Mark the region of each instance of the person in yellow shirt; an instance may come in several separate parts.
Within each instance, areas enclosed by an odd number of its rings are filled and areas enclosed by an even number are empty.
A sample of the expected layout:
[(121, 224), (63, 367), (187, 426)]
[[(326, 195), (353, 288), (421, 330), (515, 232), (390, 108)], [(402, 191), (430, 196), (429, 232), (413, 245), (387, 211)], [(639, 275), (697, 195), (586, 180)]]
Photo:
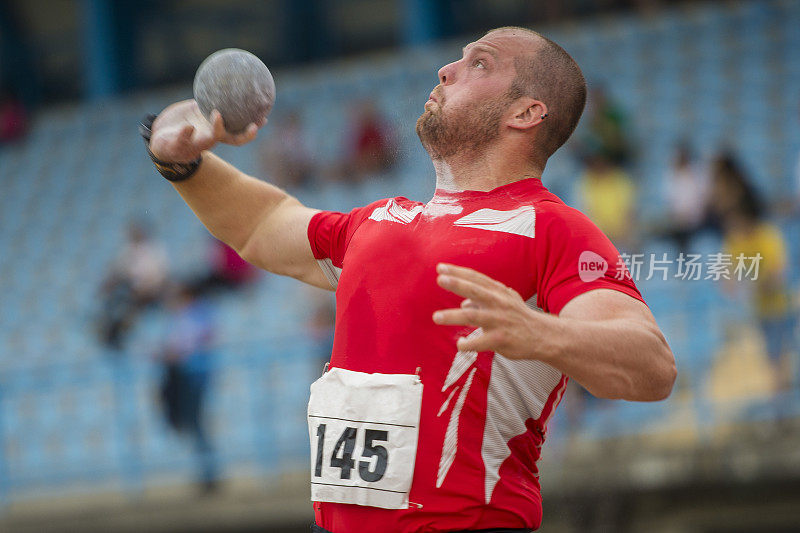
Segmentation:
[(588, 157), (587, 165), (579, 184), (579, 195), (582, 209), (610, 239), (624, 249), (630, 250), (632, 245), (632, 233), (635, 197), (636, 193), (633, 181), (623, 169), (613, 164), (607, 157), (599, 153)]
[(750, 286), (755, 314), (759, 322), (765, 342), (767, 354), (778, 372), (778, 382), (782, 389), (791, 385), (790, 373), (781, 371), (781, 359), (786, 349), (793, 349), (796, 321), (786, 277), (788, 266), (786, 244), (780, 228), (760, 218), (756, 209), (744, 207), (730, 213), (726, 218), (726, 230), (724, 242), (725, 253), (730, 253), (735, 266), (737, 256), (752, 257), (760, 256), (757, 277), (753, 276), (753, 280), (745, 280)]

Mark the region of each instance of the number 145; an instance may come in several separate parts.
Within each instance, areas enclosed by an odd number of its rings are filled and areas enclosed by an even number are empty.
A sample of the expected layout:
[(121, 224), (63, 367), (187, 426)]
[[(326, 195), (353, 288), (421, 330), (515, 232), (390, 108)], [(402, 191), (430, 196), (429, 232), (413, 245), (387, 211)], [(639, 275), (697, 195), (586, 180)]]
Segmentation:
[[(388, 441), (388, 432), (384, 430), (364, 429), (364, 444), (361, 459), (358, 463), (358, 473), (362, 480), (369, 482), (377, 482), (384, 476), (388, 462), (388, 448), (374, 443)], [(356, 467), (353, 455), (358, 433), (358, 429), (354, 427), (346, 427), (334, 446), (327, 463), (332, 467), (340, 469), (340, 479), (351, 479), (351, 471)], [(315, 477), (322, 477), (323, 464), (326, 459), (324, 447), (327, 424), (320, 424), (317, 428), (317, 440), (316, 461), (314, 473)], [(372, 456), (377, 458), (373, 466)]]

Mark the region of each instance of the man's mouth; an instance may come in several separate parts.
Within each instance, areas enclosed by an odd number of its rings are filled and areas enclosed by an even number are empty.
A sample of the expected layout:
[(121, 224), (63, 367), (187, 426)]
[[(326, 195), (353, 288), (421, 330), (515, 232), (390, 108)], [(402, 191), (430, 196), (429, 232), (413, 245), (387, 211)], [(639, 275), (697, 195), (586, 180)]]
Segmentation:
[(445, 99), (443, 93), (441, 85), (438, 85), (430, 92), (428, 101), (433, 101), (440, 105), (443, 105)]

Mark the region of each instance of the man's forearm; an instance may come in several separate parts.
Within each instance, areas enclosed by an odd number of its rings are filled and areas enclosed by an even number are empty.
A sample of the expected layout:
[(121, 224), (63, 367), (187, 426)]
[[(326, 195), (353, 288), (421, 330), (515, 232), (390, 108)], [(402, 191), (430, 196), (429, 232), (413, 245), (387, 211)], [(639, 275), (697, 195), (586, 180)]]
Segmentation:
[(277, 187), (256, 179), (245, 174), (210, 152), (204, 152), (202, 163), (194, 176), (187, 180), (171, 183), (201, 221), (212, 234), (236, 250), (241, 251), (260, 223), (276, 207), (290, 196)]
[(465, 325), (482, 328), (482, 335), (462, 337), (457, 340), (458, 349), (464, 351), (493, 351), (511, 359), (531, 359), (545, 362), (581, 383), (596, 396), (641, 401), (665, 399), (670, 393), (676, 375), (673, 354), (646, 305), (626, 294), (610, 289), (589, 290), (571, 299), (560, 311), (558, 316), (533, 310), (526, 305), (519, 293), (496, 280), (472, 269), (450, 264), (439, 264), (437, 268), (439, 286), (464, 298), (459, 308), (438, 310), (433, 315), (434, 322), (443, 325)]
[(668, 344), (658, 329), (642, 321), (624, 318), (593, 321), (542, 314), (539, 318), (546, 320), (550, 342), (538, 348), (535, 358), (547, 363), (578, 381), (594, 395), (602, 398), (647, 401), (661, 400), (669, 396), (675, 377), (674, 359)]

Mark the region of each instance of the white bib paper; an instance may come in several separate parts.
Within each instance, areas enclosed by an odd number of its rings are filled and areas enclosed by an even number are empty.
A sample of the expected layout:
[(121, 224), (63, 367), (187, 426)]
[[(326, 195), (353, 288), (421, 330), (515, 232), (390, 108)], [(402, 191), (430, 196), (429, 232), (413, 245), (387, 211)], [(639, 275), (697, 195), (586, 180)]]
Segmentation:
[(422, 383), (418, 376), (402, 374), (373, 374), (333, 368), (312, 384), (308, 409), (309, 434), (311, 447), (311, 500), (395, 509), (408, 508), (408, 495), (412, 481), (417, 447), (422, 391)]

